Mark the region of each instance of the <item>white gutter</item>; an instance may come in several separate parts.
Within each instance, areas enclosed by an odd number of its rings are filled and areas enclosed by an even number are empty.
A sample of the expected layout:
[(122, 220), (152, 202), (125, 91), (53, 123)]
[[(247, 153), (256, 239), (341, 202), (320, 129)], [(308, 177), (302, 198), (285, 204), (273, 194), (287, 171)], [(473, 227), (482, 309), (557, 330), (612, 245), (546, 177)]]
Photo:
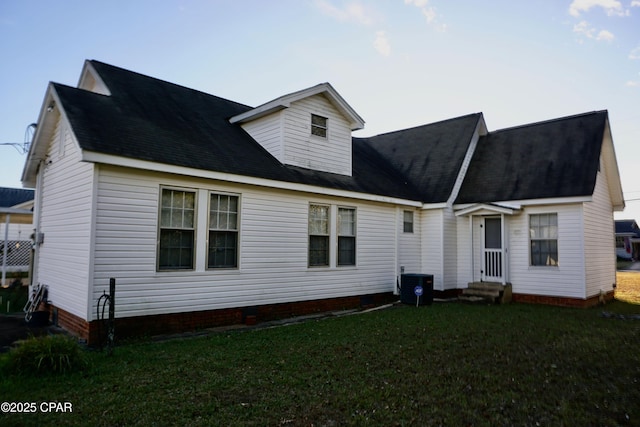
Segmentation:
[(370, 201), (416, 207), (423, 207), (422, 203), (418, 201), (346, 190), (276, 180), (197, 169), (186, 167), (128, 158), (88, 151), (82, 151), (82, 161), (106, 164), (166, 173), (170, 173), (192, 177), (211, 179), (241, 184), (245, 184), (287, 190)]

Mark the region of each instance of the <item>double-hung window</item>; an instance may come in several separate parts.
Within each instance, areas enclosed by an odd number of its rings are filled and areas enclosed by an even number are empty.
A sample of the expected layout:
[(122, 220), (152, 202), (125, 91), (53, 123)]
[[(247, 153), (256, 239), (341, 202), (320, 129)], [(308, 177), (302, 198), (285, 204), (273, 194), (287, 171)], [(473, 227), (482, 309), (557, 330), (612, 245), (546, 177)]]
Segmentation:
[(318, 115), (312, 114), (311, 117), (311, 134), (319, 137), (326, 138), (327, 136), (327, 123), (328, 119), (324, 117)]
[(329, 229), (330, 225), (329, 214), (329, 206), (325, 205), (318, 205), (312, 204), (309, 208), (309, 267), (324, 266), (329, 266)]
[(414, 231), (414, 212), (412, 211), (403, 211), (403, 232), (406, 233), (413, 233)]
[(350, 208), (338, 208), (338, 253), (337, 266), (347, 266), (356, 264), (356, 209)]
[(158, 258), (158, 270), (176, 270), (193, 269), (194, 263), (195, 217), (196, 191), (162, 188), (161, 193), (159, 235)]
[(239, 200), (238, 196), (232, 195), (211, 193), (210, 197), (209, 220), (209, 233), (207, 265), (208, 268), (237, 268), (238, 264), (238, 214)]
[(530, 264), (533, 266), (558, 266), (558, 225), (556, 212), (548, 214), (534, 214), (530, 215)]

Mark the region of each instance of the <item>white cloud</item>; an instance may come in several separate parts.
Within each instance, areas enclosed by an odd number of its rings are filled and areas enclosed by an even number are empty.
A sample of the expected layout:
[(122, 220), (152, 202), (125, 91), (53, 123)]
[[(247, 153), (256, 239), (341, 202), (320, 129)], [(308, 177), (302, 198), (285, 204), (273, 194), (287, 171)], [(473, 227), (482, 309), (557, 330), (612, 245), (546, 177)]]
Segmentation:
[(423, 14), (426, 18), (427, 19), (427, 23), (431, 24), (432, 23), (436, 20), (437, 16), (435, 9), (436, 8), (430, 7), (425, 7), (421, 9), (421, 10)]
[(326, 0), (316, 0), (316, 6), (325, 14), (339, 21), (346, 22), (354, 22), (365, 25), (372, 25), (375, 21), (373, 15), (360, 3), (356, 1), (348, 3), (342, 7), (338, 7)]
[(640, 87), (640, 81), (627, 81), (626, 86), (633, 87)]
[(447, 28), (446, 24), (441, 22), (441, 15), (437, 14), (437, 9), (434, 7), (429, 5), (429, 0), (404, 0), (405, 4), (414, 6), (420, 9), (422, 14), (426, 18), (427, 24), (434, 27), (437, 31), (445, 32)]
[(630, 5), (632, 7), (640, 7), (640, 0), (633, 0)]
[[(603, 9), (608, 16), (629, 16), (629, 11), (624, 9), (620, 1), (616, 0), (574, 0), (569, 7), (569, 12), (572, 16), (577, 17), (583, 12), (587, 12), (594, 7), (599, 7)], [(633, 3), (640, 3), (638, 0), (633, 0)]]
[(578, 34), (589, 38), (593, 38), (594, 37), (595, 29), (593, 29), (587, 21), (582, 21), (577, 24), (575, 24), (573, 28), (573, 32)]
[(596, 38), (596, 40), (612, 41), (615, 37), (612, 33), (606, 30), (601, 30), (598, 34)]
[(391, 46), (385, 31), (378, 31), (376, 34), (376, 38), (373, 45), (377, 52), (384, 56), (389, 56), (391, 53)]
[(640, 60), (640, 45), (638, 45), (638, 46), (629, 52), (628, 58), (632, 60)]
[(585, 38), (594, 39), (598, 41), (606, 41), (611, 42), (615, 38), (614, 34), (606, 30), (602, 30), (598, 31), (586, 21), (582, 21), (573, 26), (573, 32)]
[(411, 4), (417, 7), (422, 8), (426, 6), (429, 2), (429, 0), (404, 0), (405, 4)]

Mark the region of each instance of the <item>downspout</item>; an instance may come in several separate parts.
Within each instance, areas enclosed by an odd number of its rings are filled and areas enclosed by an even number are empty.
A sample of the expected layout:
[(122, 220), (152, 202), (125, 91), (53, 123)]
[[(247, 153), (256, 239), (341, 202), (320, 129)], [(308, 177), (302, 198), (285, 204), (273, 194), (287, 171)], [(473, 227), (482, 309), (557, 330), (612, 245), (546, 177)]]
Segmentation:
[(505, 221), (505, 217), (504, 213), (501, 213), (501, 244), (503, 255), (503, 264), (502, 285), (506, 285), (507, 281), (508, 269), (507, 255), (508, 251), (505, 245), (506, 238), (505, 234), (506, 228)]
[(471, 238), (471, 249), (470, 253), (471, 263), (471, 278), (470, 282), (475, 282), (475, 275), (474, 254), (474, 239), (473, 218), (473, 214), (469, 214), (469, 223)]
[(399, 235), (399, 231), (400, 207), (396, 206), (395, 212), (394, 231), (394, 254), (395, 258), (394, 267), (394, 276), (397, 281), (393, 284), (394, 288), (393, 295), (399, 295), (399, 288), (398, 290), (399, 278), (399, 241), (398, 243)]
[(31, 282), (30, 287), (39, 282), (38, 272), (40, 243), (41, 241), (40, 237), (41, 223), (42, 199), (42, 190), (44, 170), (44, 161), (40, 161), (37, 170), (36, 187), (34, 205), (34, 227), (35, 225), (33, 244), (33, 261), (31, 267)]

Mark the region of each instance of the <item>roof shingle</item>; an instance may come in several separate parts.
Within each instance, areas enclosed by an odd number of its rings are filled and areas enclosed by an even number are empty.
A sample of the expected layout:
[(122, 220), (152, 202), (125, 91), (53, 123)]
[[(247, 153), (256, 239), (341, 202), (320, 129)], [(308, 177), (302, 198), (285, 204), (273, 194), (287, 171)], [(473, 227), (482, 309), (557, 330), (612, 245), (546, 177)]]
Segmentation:
[(599, 111), (511, 128), (492, 132), (480, 138), (458, 196), (455, 203), (476, 203), (502, 201), (584, 196), (593, 194), (607, 116), (607, 111)]

